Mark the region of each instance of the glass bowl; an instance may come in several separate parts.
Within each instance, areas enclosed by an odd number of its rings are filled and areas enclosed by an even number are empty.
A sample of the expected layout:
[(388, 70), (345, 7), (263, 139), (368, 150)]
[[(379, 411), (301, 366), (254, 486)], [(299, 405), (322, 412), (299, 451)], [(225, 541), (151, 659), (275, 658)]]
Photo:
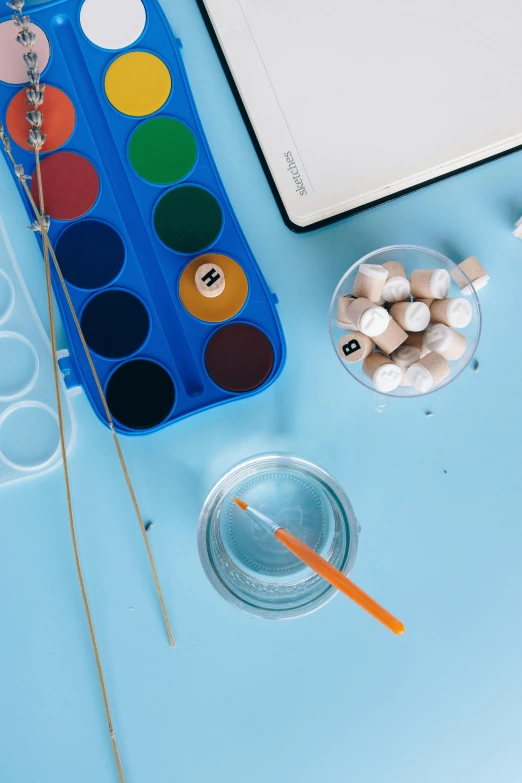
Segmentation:
[[(462, 297), (461, 287), (456, 281), (462, 282), (462, 287), (472, 284), (461, 269), (448, 258), (436, 251), (411, 245), (397, 245), (376, 250), (356, 262), (344, 275), (338, 285), (332, 298), (329, 315), (330, 335), (335, 352), (344, 369), (357, 381), (374, 392), (377, 391), (372, 382), (363, 372), (363, 362), (349, 363), (343, 360), (337, 350), (339, 341), (349, 330), (340, 328), (337, 319), (338, 300), (340, 296), (352, 293), (359, 266), (363, 264), (381, 265), (390, 261), (397, 261), (404, 265), (408, 279), (414, 269), (429, 269), (442, 268), (450, 273), (451, 285), (448, 297)], [(401, 386), (390, 392), (377, 392), (386, 397), (418, 397), (438, 391), (453, 382), (469, 364), (475, 354), (480, 337), (482, 322), (480, 304), (473, 286), (470, 295), (465, 297), (470, 302), (472, 309), (472, 318), (468, 326), (457, 330), (466, 337), (467, 343), (466, 351), (460, 359), (450, 362), (451, 371), (448, 377), (427, 392), (420, 392), (409, 386)]]
[(304, 541), (347, 575), (352, 570), (357, 550), (358, 524), (349, 500), (343, 490), (328, 473), (308, 461), (288, 454), (274, 453), (256, 456), (237, 464), (212, 489), (201, 512), (198, 529), (198, 548), (204, 571), (217, 592), (231, 604), (252, 615), (267, 619), (291, 619), (311, 613), (329, 601), (337, 591), (305, 565), (233, 503), (234, 495), (270, 517)]

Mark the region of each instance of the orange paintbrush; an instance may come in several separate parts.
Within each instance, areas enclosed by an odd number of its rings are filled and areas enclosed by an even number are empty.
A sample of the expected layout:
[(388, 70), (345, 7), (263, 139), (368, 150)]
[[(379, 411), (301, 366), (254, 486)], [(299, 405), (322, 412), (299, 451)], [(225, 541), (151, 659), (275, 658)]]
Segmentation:
[(395, 634), (403, 634), (405, 629), (404, 625), (357, 586), (344, 574), (333, 566), (316, 552), (284, 528), (280, 526), (263, 514), (237, 498), (233, 501), (267, 532), (272, 535), (298, 558), (329, 583), (338, 590), (350, 598)]

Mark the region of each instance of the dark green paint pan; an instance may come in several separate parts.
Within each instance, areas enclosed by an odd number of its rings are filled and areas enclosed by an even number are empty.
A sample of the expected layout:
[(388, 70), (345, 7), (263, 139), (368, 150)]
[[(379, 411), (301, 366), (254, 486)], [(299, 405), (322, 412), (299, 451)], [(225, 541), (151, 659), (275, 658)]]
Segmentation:
[(187, 254), (201, 252), (214, 244), (221, 232), (223, 221), (222, 209), (217, 200), (210, 192), (203, 188), (193, 185), (183, 185), (167, 191), (161, 198), (156, 207), (154, 215), (154, 223), (155, 229), (161, 241), (168, 247), (177, 252)]

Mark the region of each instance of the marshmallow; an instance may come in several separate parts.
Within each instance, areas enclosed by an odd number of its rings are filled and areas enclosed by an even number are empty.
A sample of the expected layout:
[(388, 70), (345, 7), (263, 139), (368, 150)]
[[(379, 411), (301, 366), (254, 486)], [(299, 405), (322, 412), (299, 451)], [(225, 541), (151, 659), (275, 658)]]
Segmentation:
[(390, 315), (383, 307), (375, 305), (368, 298), (358, 298), (348, 307), (347, 316), (353, 324), (355, 324), (357, 330), (372, 338), (381, 334), (385, 331), (388, 326), (390, 319)]
[[(520, 218), (519, 218), (515, 224), (515, 230), (512, 232), (514, 236), (520, 239), (522, 239), (522, 217)], [(385, 266), (386, 268), (386, 265), (382, 265)]]
[(374, 341), (379, 348), (386, 354), (390, 354), (403, 343), (407, 339), (408, 335), (393, 318), (390, 318), (387, 328), (381, 335), (377, 335), (374, 337)]
[(419, 361), (421, 358), (421, 351), (419, 348), (409, 345), (402, 345), (392, 353), (390, 357), (400, 368), (407, 368), (412, 364)]
[(381, 265), (365, 264), (361, 264), (358, 269), (353, 291), (353, 296), (366, 298), (374, 303), (378, 303), (381, 298), (383, 287), (388, 276), (388, 272)]
[(405, 278), (407, 277), (405, 268), (403, 264), (399, 262), (394, 261), (390, 261), (383, 264), (383, 268), (388, 272), (388, 279), (396, 276)]
[(430, 321), (430, 310), (425, 304), (418, 302), (400, 302), (393, 305), (390, 310), (390, 314), (405, 331), (418, 332), (423, 331), (428, 325)]
[(387, 329), (391, 319), (387, 311), (382, 306), (376, 306), (366, 310), (361, 316), (359, 320), (359, 327), (362, 332), (367, 335), (373, 337), (383, 334)]
[(411, 383), (408, 377), (407, 372), (407, 368), (403, 367), (401, 367), (402, 377), (400, 384), (401, 387), (411, 387)]
[(364, 360), (374, 349), (374, 342), (367, 336), (359, 332), (352, 332), (342, 336), (338, 344), (338, 352), (343, 360), (349, 363), (356, 363)]
[(382, 354), (376, 353), (372, 353), (365, 360), (363, 366), (363, 372), (372, 380), (373, 384), (378, 391), (386, 393), (395, 390), (400, 384), (402, 380), (402, 369), (396, 365), (388, 358)]
[(456, 269), (452, 273), (452, 277), (461, 289), (462, 293), (466, 296), (471, 295), (473, 289), (477, 291), (484, 287), (489, 281), (489, 277), (485, 270), (475, 256), (471, 256), (459, 264), (458, 267), (473, 285), (471, 286), (467, 283), (464, 277)]
[(225, 277), (223, 271), (219, 266), (212, 264), (204, 264), (197, 268), (195, 279), (197, 290), (205, 297), (212, 298), (219, 296), (225, 290)]
[(382, 291), (382, 298), (387, 302), (391, 303), (403, 301), (410, 298), (410, 284), (406, 277), (398, 276), (388, 277)]
[(410, 285), (406, 275), (406, 271), (403, 264), (395, 261), (391, 261), (383, 264), (383, 268), (388, 272), (388, 277), (383, 288), (382, 296), (385, 302), (392, 303), (408, 299), (410, 295)]
[(447, 270), (440, 268), (435, 269), (418, 269), (413, 271), (410, 277), (411, 294), (416, 298), (427, 298), (442, 299), (446, 298), (449, 292), (451, 284), (451, 280)]
[(431, 315), (431, 320), (436, 323), (441, 323), (453, 328), (465, 328), (471, 322), (473, 313), (471, 304), (469, 300), (461, 297), (457, 298), (451, 298), (434, 301), (430, 311)]
[(355, 301), (355, 297), (348, 295), (340, 295), (338, 299), (337, 320), (337, 324), (340, 329), (347, 330), (356, 330), (355, 325), (350, 322), (348, 318), (347, 313), (349, 306)]
[(434, 323), (426, 330), (425, 339), (425, 345), (431, 351), (436, 352), (449, 360), (456, 360), (461, 358), (466, 350), (467, 342), (465, 336), (445, 325), (440, 323)]
[(410, 383), (416, 390), (422, 393), (426, 393), (446, 378), (450, 373), (450, 366), (447, 360), (442, 356), (435, 352), (431, 352), (419, 361), (409, 366), (406, 372)]
[(427, 346), (425, 340), (425, 332), (418, 332), (416, 333), (410, 333), (407, 339), (404, 344), (406, 346), (411, 346), (417, 348), (421, 353), (421, 359), (431, 351)]
[(433, 298), (414, 298), (414, 302), (419, 302), (424, 304), (429, 308), (431, 308), (432, 303), (436, 300)]

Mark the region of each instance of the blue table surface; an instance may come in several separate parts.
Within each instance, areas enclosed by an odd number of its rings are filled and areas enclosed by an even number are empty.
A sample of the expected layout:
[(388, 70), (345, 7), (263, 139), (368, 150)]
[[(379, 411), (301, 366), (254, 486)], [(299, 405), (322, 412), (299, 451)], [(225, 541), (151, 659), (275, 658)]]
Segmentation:
[[(265, 394), (198, 415), (146, 438), (124, 439), (124, 449), (145, 518), (156, 522), (150, 536), (178, 644), (174, 652), (168, 646), (140, 535), (108, 431), (96, 419), (83, 394), (73, 399), (78, 431), (70, 462), (81, 553), (128, 783), (216, 782), (283, 783), (347, 780), (357, 783), (497, 783), (520, 783), (522, 776), (522, 624), (520, 620), (522, 526), (520, 466), (520, 366), (522, 245), (510, 232), (522, 209), (522, 153), (518, 153), (317, 232), (296, 236), (284, 226), (194, 0), (163, 0), (174, 31), (184, 42), (184, 59), (208, 139), (238, 218), (272, 289), (280, 296), (280, 312), (288, 343), (288, 362), (282, 377)], [(115, 783), (117, 778), (73, 562), (61, 470), (2, 490), (0, 496), (0, 781), (8, 783)], [(256, 620), (225, 603), (205, 579), (196, 550), (196, 529), (200, 507), (213, 484), (232, 464), (254, 453), (277, 449), (297, 453), (325, 467), (346, 487), (363, 529), (353, 579), (407, 623), (405, 637), (397, 638), (340, 596), (317, 613), (295, 622), (276, 623)], [(491, 275), (491, 283), (480, 295), (485, 320), (477, 374), (470, 367), (454, 385), (424, 400), (395, 400), (379, 413), (372, 394), (352, 381), (335, 357), (329, 341), (327, 318), (332, 290), (347, 267), (370, 250), (398, 242), (431, 247), (457, 260), (476, 253)], [(14, 186), (1, 165), (0, 203), (39, 311), (47, 324), (42, 263)]]

